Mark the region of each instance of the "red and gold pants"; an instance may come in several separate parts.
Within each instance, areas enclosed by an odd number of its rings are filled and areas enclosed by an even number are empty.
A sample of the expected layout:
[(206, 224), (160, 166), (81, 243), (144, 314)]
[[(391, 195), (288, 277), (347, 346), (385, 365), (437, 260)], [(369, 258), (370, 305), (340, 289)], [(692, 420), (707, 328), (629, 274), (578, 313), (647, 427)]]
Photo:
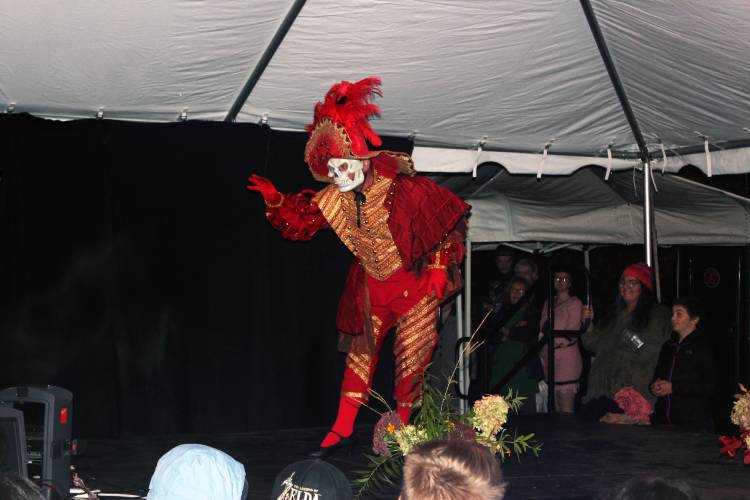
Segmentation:
[(395, 386), (394, 395), (398, 405), (404, 407), (410, 407), (421, 396), (419, 392), (422, 374), (430, 360), (438, 339), (437, 326), (438, 300), (433, 292), (427, 294), (423, 281), (401, 269), (384, 281), (379, 281), (368, 276), (367, 281), (370, 299), (375, 348), (373, 354), (348, 354), (342, 384), (342, 397), (349, 397), (364, 402), (368, 400), (368, 393), (384, 338), (389, 330), (396, 326), (394, 347), (395, 365)]

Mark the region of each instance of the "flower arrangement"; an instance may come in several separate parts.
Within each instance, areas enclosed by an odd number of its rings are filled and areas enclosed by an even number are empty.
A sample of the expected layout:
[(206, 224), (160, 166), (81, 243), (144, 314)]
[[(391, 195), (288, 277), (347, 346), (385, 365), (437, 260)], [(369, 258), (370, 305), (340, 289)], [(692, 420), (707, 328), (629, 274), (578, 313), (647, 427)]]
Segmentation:
[[(517, 412), (525, 398), (513, 395), (511, 390), (505, 397), (498, 395), (488, 395), (475, 402), (472, 409), (466, 414), (462, 415), (455, 411), (450, 403), (453, 399), (449, 390), (453, 381), (449, 379), (448, 387), (442, 394), (429, 383), (427, 375), (422, 382), (422, 397), (413, 424), (403, 425), (396, 411), (384, 412), (375, 427), (373, 438), (373, 455), (367, 455), (369, 466), (368, 470), (358, 471), (360, 477), (353, 482), (359, 489), (356, 498), (360, 498), (368, 491), (388, 485), (393, 486), (401, 473), (404, 458), (417, 444), (437, 439), (474, 440), (486, 446), (502, 461), (514, 454), (520, 459), (520, 455), (528, 451), (538, 456), (542, 444), (534, 440), (534, 434), (521, 435), (509, 432), (506, 426), (509, 411)], [(371, 394), (387, 407), (387, 403), (376, 393)]]
[(722, 444), (721, 453), (725, 453), (730, 457), (734, 457), (738, 452), (743, 450), (743, 464), (750, 464), (750, 393), (744, 385), (738, 384), (741, 392), (735, 395), (735, 400), (730, 417), (732, 423), (739, 427), (741, 435), (740, 440), (735, 436), (721, 436), (719, 439)]

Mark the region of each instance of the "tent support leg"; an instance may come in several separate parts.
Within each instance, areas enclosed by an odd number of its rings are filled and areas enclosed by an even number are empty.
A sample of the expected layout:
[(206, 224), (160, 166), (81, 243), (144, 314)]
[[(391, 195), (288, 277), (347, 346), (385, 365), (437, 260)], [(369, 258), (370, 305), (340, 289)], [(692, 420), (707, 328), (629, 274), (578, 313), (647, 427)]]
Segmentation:
[[(466, 249), (465, 266), (466, 273), (464, 291), (465, 300), (464, 317), (464, 331), (466, 335), (471, 335), (472, 329), (471, 306), (472, 296), (471, 292), (472, 282), (472, 245), (471, 241), (468, 237), (465, 242)], [(470, 383), (470, 355), (461, 355), (459, 362), (461, 363), (460, 367), (461, 375), (463, 382), (462, 393), (467, 395)], [(464, 412), (468, 409), (468, 401), (461, 399), (461, 411)]]
[(651, 176), (651, 165), (649, 161), (643, 161), (643, 193), (644, 235), (645, 261), (647, 265), (653, 268), (653, 231), (652, 227), (653, 217), (653, 211), (650, 180)]
[[(464, 293), (459, 293), (456, 300), (457, 330), (457, 336), (456, 341), (460, 342), (465, 335), (465, 330), (463, 310)], [(466, 394), (468, 389), (468, 384), (465, 378), (463, 369), (464, 365), (464, 356), (459, 356), (457, 363), (457, 382), (460, 394)], [(459, 402), (459, 410), (462, 415), (467, 411), (467, 401), (462, 398), (458, 398)]]

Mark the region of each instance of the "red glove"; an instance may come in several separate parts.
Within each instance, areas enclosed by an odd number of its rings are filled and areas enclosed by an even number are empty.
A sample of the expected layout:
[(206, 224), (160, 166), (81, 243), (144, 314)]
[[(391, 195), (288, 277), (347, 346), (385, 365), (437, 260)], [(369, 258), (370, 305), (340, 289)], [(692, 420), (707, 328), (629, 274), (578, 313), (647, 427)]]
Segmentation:
[(247, 189), (251, 191), (257, 191), (262, 195), (266, 204), (271, 207), (278, 207), (283, 201), (283, 196), (273, 185), (269, 179), (255, 174), (252, 174), (248, 179), (249, 184), (247, 185)]
[(442, 299), (447, 282), (447, 272), (443, 269), (428, 268), (425, 273), (427, 293), (429, 294), (434, 290), (438, 299)]

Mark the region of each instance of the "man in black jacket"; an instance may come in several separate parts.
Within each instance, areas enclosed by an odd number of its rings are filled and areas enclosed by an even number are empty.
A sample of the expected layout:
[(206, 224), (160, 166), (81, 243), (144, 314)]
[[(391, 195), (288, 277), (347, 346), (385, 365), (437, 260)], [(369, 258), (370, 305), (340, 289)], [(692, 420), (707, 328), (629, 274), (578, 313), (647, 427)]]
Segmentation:
[(662, 347), (650, 389), (653, 394), (658, 397), (651, 419), (653, 424), (661, 424), (683, 426), (692, 430), (704, 431), (712, 428), (710, 404), (716, 381), (716, 371), (713, 348), (706, 333), (698, 328), (703, 313), (700, 303), (694, 298), (676, 299), (673, 306), (671, 321), (675, 334)]

